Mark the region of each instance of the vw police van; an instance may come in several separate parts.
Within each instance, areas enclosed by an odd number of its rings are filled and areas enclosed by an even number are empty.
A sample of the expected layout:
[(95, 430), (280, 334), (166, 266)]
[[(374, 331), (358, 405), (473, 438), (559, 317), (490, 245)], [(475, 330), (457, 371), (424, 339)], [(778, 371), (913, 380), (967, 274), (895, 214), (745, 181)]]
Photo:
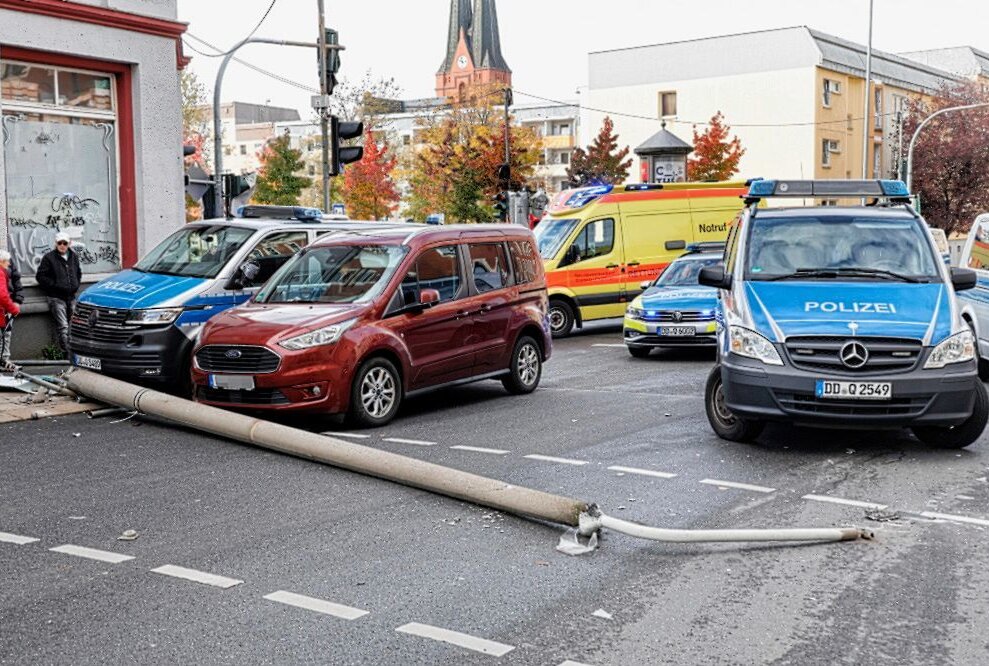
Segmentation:
[(322, 211), (316, 209), (270, 206), (243, 206), (239, 218), (210, 220), (185, 225), (151, 251), (133, 267), (89, 287), (79, 297), (70, 325), (71, 360), (74, 365), (129, 380), (152, 380), (183, 392), (190, 385), (190, 351), (202, 325), (215, 314), (249, 299), (289, 257), (319, 237), (338, 230), (395, 225), (344, 221), (325, 221)]
[[(721, 438), (741, 442), (756, 437), (767, 421), (847, 428), (910, 428), (919, 439), (936, 447), (959, 448), (976, 442), (986, 425), (989, 409), (986, 391), (977, 375), (975, 338), (956, 304), (955, 292), (975, 288), (976, 274), (968, 269), (950, 269), (943, 263), (926, 223), (909, 205), (907, 187), (899, 181), (755, 181), (748, 190), (747, 207), (729, 234), (724, 267), (702, 269), (700, 283), (720, 288), (719, 362), (708, 378), (705, 403), (709, 422)], [(755, 203), (769, 197), (825, 198), (869, 198), (873, 205), (841, 207), (757, 208)]]

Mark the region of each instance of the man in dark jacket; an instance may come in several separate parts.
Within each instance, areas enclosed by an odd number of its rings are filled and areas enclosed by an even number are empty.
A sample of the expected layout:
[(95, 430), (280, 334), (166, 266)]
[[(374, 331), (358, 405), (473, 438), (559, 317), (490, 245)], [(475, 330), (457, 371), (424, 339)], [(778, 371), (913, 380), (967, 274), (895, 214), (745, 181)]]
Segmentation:
[(75, 303), (75, 298), (81, 282), (81, 266), (77, 255), (70, 247), (70, 237), (63, 232), (56, 234), (55, 248), (44, 255), (36, 273), (37, 282), (46, 296), (58, 337), (59, 345), (68, 358), (69, 350), (69, 326)]
[[(24, 300), (23, 287), (21, 279), (21, 275), (17, 268), (15, 263), (11, 260), (7, 270), (7, 290), (12, 301), (18, 305), (23, 304)], [(12, 337), (12, 323), (9, 323), (2, 331), (3, 338), (0, 342), (0, 369), (8, 367), (10, 361)]]

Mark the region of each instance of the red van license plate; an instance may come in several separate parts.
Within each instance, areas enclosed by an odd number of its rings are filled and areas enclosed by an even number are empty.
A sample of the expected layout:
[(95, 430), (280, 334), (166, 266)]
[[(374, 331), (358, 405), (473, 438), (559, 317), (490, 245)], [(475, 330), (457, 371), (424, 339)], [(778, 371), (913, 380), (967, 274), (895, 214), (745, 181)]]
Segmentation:
[(255, 390), (255, 381), (253, 376), (247, 375), (235, 375), (209, 374), (209, 384), (211, 388), (231, 390)]

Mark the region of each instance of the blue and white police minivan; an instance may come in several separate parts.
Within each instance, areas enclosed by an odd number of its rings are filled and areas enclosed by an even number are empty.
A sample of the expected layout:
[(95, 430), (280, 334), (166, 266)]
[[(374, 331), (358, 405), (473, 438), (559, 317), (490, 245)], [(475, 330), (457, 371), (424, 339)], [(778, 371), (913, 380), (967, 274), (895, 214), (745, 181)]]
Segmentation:
[(190, 352), (202, 325), (211, 317), (252, 297), (273, 273), (299, 250), (325, 234), (346, 230), (389, 227), (395, 224), (361, 222), (332, 219), (317, 209), (274, 206), (247, 206), (240, 209), (238, 218), (209, 220), (185, 225), (144, 256), (136, 265), (94, 285), (80, 294), (70, 326), (71, 361), (74, 365), (128, 380), (149, 380), (183, 393), (190, 379)]
[[(975, 288), (975, 272), (945, 266), (925, 221), (910, 207), (907, 187), (900, 181), (757, 181), (751, 183), (746, 208), (733, 226), (727, 242), (724, 268), (704, 268), (699, 282), (719, 288), (719, 362), (708, 378), (705, 400), (709, 422), (719, 437), (734, 441), (752, 440), (768, 421), (842, 428), (910, 428), (923, 443), (944, 448), (964, 448), (979, 439), (989, 417), (989, 398), (977, 374), (975, 338), (956, 304), (955, 292)], [(871, 205), (756, 208), (758, 201), (770, 197), (825, 199), (867, 198)]]
[(978, 362), (980, 378), (984, 381), (989, 381), (989, 214), (981, 214), (974, 220), (960, 259), (960, 266), (975, 270), (977, 277), (977, 284), (974, 289), (960, 293), (958, 297), (963, 317), (975, 333), (977, 340)]

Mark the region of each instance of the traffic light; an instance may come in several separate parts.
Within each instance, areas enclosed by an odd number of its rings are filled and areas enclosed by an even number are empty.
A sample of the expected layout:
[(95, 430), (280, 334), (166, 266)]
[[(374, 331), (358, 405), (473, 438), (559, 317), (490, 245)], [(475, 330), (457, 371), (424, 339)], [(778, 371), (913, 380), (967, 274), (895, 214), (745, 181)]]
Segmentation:
[[(340, 59), (340, 50), (333, 48), (326, 48), (325, 62), (318, 52), (318, 70), (321, 82), (324, 75), (324, 66), (327, 84), (327, 88), (324, 94), (332, 95), (337, 82), (336, 74), (339, 72), (341, 62)], [(325, 29), (325, 42), (328, 47), (339, 45), (339, 36), (338, 32), (332, 29)]]
[(509, 193), (503, 190), (497, 193), (494, 197), (494, 209), (498, 218), (502, 221), (507, 221), (509, 213)]
[(340, 121), (336, 116), (330, 116), (330, 122), (331, 146), (330, 175), (335, 176), (342, 174), (344, 165), (359, 161), (363, 158), (364, 150), (363, 146), (345, 146), (344, 142), (362, 137), (364, 133), (364, 127), (363, 122)]
[(252, 186), (248, 180), (243, 176), (235, 174), (222, 174), (225, 211), (226, 218), (231, 216), (231, 202), (236, 198), (251, 189)]

